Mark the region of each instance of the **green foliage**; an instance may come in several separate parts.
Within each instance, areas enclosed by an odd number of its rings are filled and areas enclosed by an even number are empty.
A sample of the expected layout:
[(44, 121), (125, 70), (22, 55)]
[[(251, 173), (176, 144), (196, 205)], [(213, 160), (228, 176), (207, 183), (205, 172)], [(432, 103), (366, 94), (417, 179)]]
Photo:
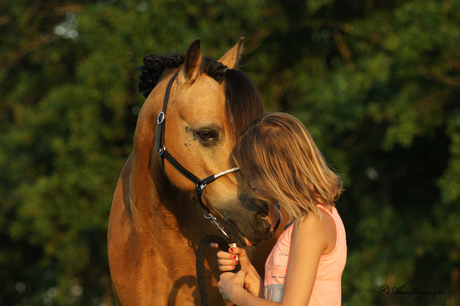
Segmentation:
[[(0, 198), (0, 305), (113, 305), (106, 250), (106, 233), (111, 200), (120, 171), (131, 150), (136, 117), (144, 99), (137, 92), (137, 79), (143, 56), (150, 54), (183, 53), (194, 39), (201, 38), (205, 56), (217, 59), (242, 36), (246, 37), (242, 67), (260, 88), (269, 109), (292, 112), (305, 123), (330, 163), (342, 174), (346, 190), (337, 205), (345, 223), (349, 248), (348, 261), (343, 278), (343, 297), (345, 305), (455, 305), (460, 303), (459, 269), (460, 261), (460, 69), (460, 2), (455, 0), (349, 1), (314, 0), (304, 1), (254, 0), (242, 1), (131, 0), (83, 1), (18, 1), (0, 3)], [(445, 289), (445, 293), (435, 297), (379, 295), (381, 285), (432, 290)]]

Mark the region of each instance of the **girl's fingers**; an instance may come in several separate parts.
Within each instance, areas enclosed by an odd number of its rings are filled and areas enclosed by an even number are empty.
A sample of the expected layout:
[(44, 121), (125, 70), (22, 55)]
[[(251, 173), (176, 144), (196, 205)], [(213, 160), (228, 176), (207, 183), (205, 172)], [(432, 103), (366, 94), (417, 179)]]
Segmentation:
[(219, 270), (223, 272), (230, 271), (234, 270), (237, 264), (238, 264), (238, 260), (234, 259), (235, 258), (228, 259), (218, 258), (218, 260)]
[(234, 254), (222, 251), (220, 251), (217, 253), (217, 257), (223, 259), (237, 259), (238, 257), (238, 255), (236, 254)]
[(220, 251), (218, 252), (217, 253), (219, 270), (222, 272), (226, 272), (234, 270), (236, 266), (239, 262), (239, 254), (243, 255), (241, 256), (246, 256), (245, 250), (235, 247), (229, 249), (229, 252)]
[(218, 267), (221, 272), (226, 272), (234, 270), (236, 266), (236, 264), (231, 264), (225, 265), (227, 264), (222, 265), (224, 264), (219, 264), (219, 267)]
[(237, 267), (234, 265), (232, 266), (219, 266), (219, 271), (224, 272), (228, 272), (232, 271)]
[(237, 261), (239, 259), (238, 256), (239, 258), (240, 249), (237, 247), (232, 247), (234, 248), (229, 248), (229, 253), (234, 255), (234, 257)]
[(218, 264), (222, 266), (231, 266), (236, 265), (238, 264), (238, 260), (234, 259), (218, 259)]
[(241, 250), (240, 248), (236, 247), (232, 247), (228, 249), (229, 253), (235, 254), (239, 254)]

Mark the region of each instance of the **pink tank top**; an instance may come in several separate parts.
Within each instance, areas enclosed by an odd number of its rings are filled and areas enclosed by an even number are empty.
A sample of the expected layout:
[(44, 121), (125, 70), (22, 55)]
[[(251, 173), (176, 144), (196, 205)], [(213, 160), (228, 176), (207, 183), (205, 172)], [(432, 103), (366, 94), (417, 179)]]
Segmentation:
[[(328, 254), (321, 256), (313, 289), (308, 306), (334, 306), (341, 305), (341, 278), (345, 266), (347, 253), (346, 236), (344, 225), (335, 207), (332, 207), (332, 213), (320, 204), (316, 205), (325, 211), (334, 221), (336, 229), (336, 243), (334, 249)], [(264, 299), (280, 302), (282, 299), (284, 286), (289, 259), (292, 231), (294, 227), (293, 224), (288, 225), (279, 238), (266, 261), (265, 267), (264, 290)]]

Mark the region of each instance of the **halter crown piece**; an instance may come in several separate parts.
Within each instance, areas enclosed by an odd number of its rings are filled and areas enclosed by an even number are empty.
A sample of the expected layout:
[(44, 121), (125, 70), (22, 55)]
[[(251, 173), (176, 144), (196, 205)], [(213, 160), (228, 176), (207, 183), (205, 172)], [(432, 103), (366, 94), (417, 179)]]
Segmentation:
[(180, 70), (173, 75), (173, 76), (170, 80), (166, 89), (163, 103), (163, 107), (157, 118), (158, 130), (156, 146), (156, 150), (159, 154), (164, 169), (164, 158), (185, 177), (195, 184), (195, 192), (200, 206), (205, 210), (204, 217), (212, 222), (219, 230), (225, 236), (230, 239), (229, 235), (225, 232), (223, 227), (217, 222), (217, 219), (204, 204), (201, 196), (204, 188), (210, 183), (222, 176), (239, 170), (239, 167), (232, 168), (210, 176), (203, 179), (200, 179), (186, 169), (169, 154), (164, 144), (165, 118), (169, 96), (172, 85)]

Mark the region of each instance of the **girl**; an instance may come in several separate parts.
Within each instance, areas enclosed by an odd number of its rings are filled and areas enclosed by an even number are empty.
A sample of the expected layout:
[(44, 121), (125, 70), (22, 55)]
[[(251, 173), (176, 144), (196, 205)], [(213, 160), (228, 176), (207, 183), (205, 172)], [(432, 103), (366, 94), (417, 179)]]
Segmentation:
[[(281, 113), (268, 113), (252, 122), (237, 143), (232, 153), (234, 160), (255, 196), (271, 204), (278, 203), (285, 209), (291, 221), (284, 230), (266, 261), (265, 270), (265, 280), (261, 279), (254, 267), (250, 263), (244, 249), (233, 248), (226, 252), (221, 251), (217, 254), (220, 271), (232, 271), (239, 258), (242, 270), (236, 274), (227, 272), (222, 274), (219, 283), (219, 289), (224, 298), (239, 306), (276, 305), (287, 305), (332, 306), (341, 305), (341, 278), (346, 262), (346, 238), (344, 226), (334, 204), (342, 192), (342, 181), (329, 167), (305, 127), (293, 116)], [(275, 209), (273, 204), (270, 209)]]

